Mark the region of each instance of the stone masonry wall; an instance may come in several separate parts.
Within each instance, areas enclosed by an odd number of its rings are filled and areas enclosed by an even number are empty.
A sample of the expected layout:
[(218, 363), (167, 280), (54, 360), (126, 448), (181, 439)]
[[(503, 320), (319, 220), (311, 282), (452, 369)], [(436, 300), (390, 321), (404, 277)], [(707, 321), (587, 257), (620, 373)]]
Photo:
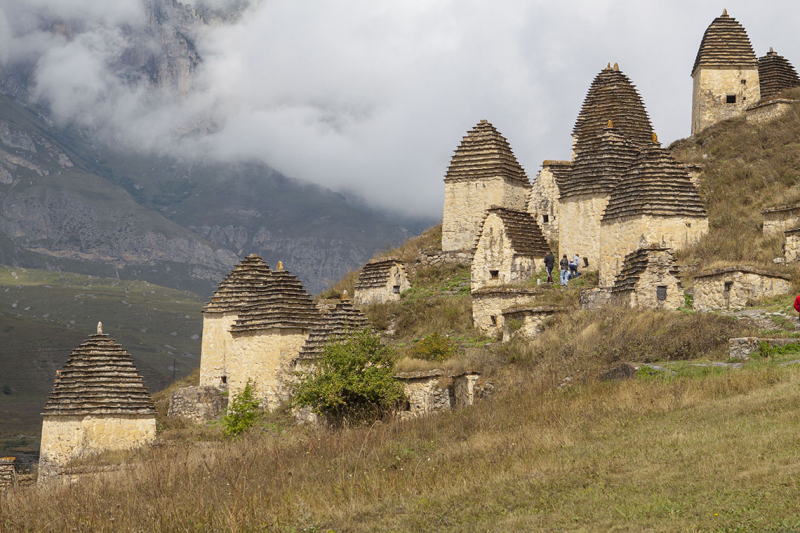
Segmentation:
[(16, 473), (14, 465), (14, 457), (5, 457), (0, 459), (0, 494), (6, 489), (14, 485), (16, 478)]
[(475, 400), (476, 390), (476, 384), (481, 376), (477, 373), (465, 373), (458, 376), (454, 376), (452, 386), (453, 393), (452, 398), (453, 403), (452, 408), (456, 409), (465, 407), (473, 404)]
[[(515, 337), (527, 339), (532, 339), (539, 335), (545, 328), (545, 323), (547, 319), (553, 316), (553, 311), (548, 312), (528, 313), (507, 313), (503, 315), (503, 342), (508, 342)], [(518, 326), (512, 329), (511, 325)], [(514, 324), (515, 320), (519, 324)]]
[(235, 334), (231, 353), (227, 359), (229, 394), (231, 400), (244, 389), (249, 379), (253, 381), (255, 397), (261, 400), (263, 406), (269, 409), (275, 409), (288, 399), (290, 394), (288, 386), (292, 379), (293, 361), (299, 354), (301, 349), (308, 337), (308, 332), (303, 330), (285, 329), (272, 329), (239, 332)]
[(786, 114), (797, 102), (792, 100), (780, 99), (764, 102), (751, 108), (746, 111), (746, 119), (749, 124), (764, 124), (772, 121)]
[(504, 324), (503, 311), (531, 303), (534, 293), (530, 292), (515, 292), (510, 290), (487, 293), (473, 293), (473, 322), (476, 329), (489, 336), (501, 337)]
[(767, 338), (746, 337), (742, 338), (733, 338), (729, 339), (729, 359), (744, 360), (749, 359), (752, 354), (758, 352), (762, 341), (771, 347), (780, 347), (800, 342), (797, 338)]
[(784, 255), (784, 259), (785, 263), (791, 263), (800, 261), (800, 232), (792, 231), (785, 232)]
[(110, 414), (104, 415), (70, 416), (58, 415), (44, 415), (42, 430), (40, 460), (40, 480), (44, 479), (75, 459), (107, 451), (130, 449), (146, 445), (154, 440), (156, 435), (156, 421), (154, 415), (132, 415)]
[[(747, 272), (733, 271), (709, 276), (696, 277), (695, 282), (693, 306), (695, 310), (705, 311), (717, 309), (736, 308), (743, 308), (751, 301), (789, 293), (791, 289), (791, 282), (785, 279)], [(725, 284), (729, 282), (728, 289)]]
[(450, 407), (449, 391), (445, 388), (440, 387), (440, 376), (431, 376), (431, 377), (408, 379), (401, 379), (408, 402), (409, 409), (406, 411), (399, 411), (398, 414), (401, 419), (413, 418), (427, 414), (436, 410), (449, 409)]
[(583, 259), (588, 259), (588, 268), (581, 264), (579, 269), (598, 270), (601, 255), (600, 246), (600, 221), (609, 199), (608, 195), (582, 195), (560, 200), (559, 207), (559, 250), (556, 260), (556, 270), (558, 267), (558, 263), (565, 253), (570, 260), (576, 252)]
[(527, 203), (527, 188), (521, 184), (511, 183), (500, 177), (473, 181), (445, 181), (445, 196), (442, 229), (442, 250), (446, 252), (460, 250), (471, 251), (474, 246), (486, 212), (490, 207), (495, 206), (524, 211)]
[(700, 237), (708, 232), (708, 218), (635, 216), (603, 222), (601, 237), (601, 262), (599, 272), (599, 287), (610, 287), (621, 270), (626, 255), (639, 248), (643, 240), (647, 242), (663, 244), (675, 250), (679, 250), (698, 241)]
[(763, 220), (763, 234), (768, 235), (772, 233), (777, 233), (796, 228), (800, 219), (800, 204), (799, 204), (776, 210), (769, 210), (762, 212)]
[[(473, 259), (471, 270), (471, 287), (473, 291), (486, 287), (500, 286), (523, 281), (530, 279), (535, 273), (536, 264), (533, 258), (515, 255), (510, 238), (505, 234), (504, 225), (500, 217), (495, 214), (488, 214)], [(497, 278), (492, 278), (491, 273), (494, 269), (499, 272)]]
[[(613, 304), (631, 308), (676, 310), (684, 304), (684, 293), (678, 279), (669, 273), (669, 265), (658, 265), (654, 268), (651, 266), (641, 274), (634, 290), (630, 291), (624, 291), (612, 294)], [(657, 300), (657, 290), (659, 286), (666, 286), (666, 300)]]
[[(760, 101), (760, 95), (758, 71), (757, 67), (744, 69), (730, 68), (718, 68), (707, 66), (701, 66), (694, 72), (693, 80), (692, 135), (697, 134), (708, 127), (721, 121), (743, 115), (748, 107), (755, 105)], [(736, 95), (736, 103), (726, 103), (726, 95)]]
[(230, 327), (236, 321), (237, 313), (233, 312), (225, 313), (203, 313), (203, 328), (201, 350), (200, 373), (200, 385), (218, 387), (223, 386), (223, 379), (226, 375), (226, 354), (231, 353), (233, 338), (230, 332)]
[(227, 412), (228, 396), (215, 387), (205, 386), (198, 387), (185, 387), (175, 390), (171, 396), (168, 413), (168, 418), (178, 418), (188, 420), (198, 424), (217, 419)]
[[(537, 222), (548, 242), (551, 242), (559, 239), (559, 191), (551, 167), (545, 164), (538, 174), (531, 189), (528, 200), (528, 212), (535, 216)], [(543, 219), (547, 215), (547, 222)]]

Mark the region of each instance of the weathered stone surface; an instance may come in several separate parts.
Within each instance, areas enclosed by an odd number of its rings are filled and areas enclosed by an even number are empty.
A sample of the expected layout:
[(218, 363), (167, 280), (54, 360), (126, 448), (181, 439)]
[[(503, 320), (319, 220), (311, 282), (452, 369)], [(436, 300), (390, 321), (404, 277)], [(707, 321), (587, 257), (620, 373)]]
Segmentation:
[(746, 119), (749, 124), (764, 124), (772, 121), (786, 114), (793, 106), (797, 105), (797, 101), (785, 99), (774, 99), (761, 103), (746, 110)]
[(571, 170), (572, 163), (568, 161), (544, 160), (542, 167), (532, 185), (528, 198), (528, 212), (535, 217), (537, 223), (549, 243), (559, 239), (559, 196), (558, 181), (564, 180)]
[(794, 230), (789, 230), (784, 232), (785, 236), (785, 242), (783, 246), (784, 256), (784, 262), (787, 264), (800, 261), (800, 229), (796, 229)]
[(473, 256), (473, 251), (451, 251), (447, 252), (436, 250), (423, 250), (412, 268), (448, 265), (467, 265), (471, 264)]
[(610, 288), (605, 288), (597, 287), (597, 288), (581, 290), (579, 297), (579, 305), (582, 310), (595, 310), (610, 306), (612, 297)]
[(764, 235), (768, 235), (772, 233), (783, 232), (791, 229), (795, 229), (800, 221), (800, 204), (792, 204), (788, 205), (780, 205), (765, 209), (762, 212), (764, 222), (762, 230)]
[(560, 200), (559, 207), (560, 218), (558, 261), (565, 253), (570, 259), (577, 252), (585, 262), (580, 268), (595, 270), (599, 268), (601, 253), (600, 249), (601, 227), (600, 222), (608, 201), (608, 194), (595, 193), (576, 196)]
[(703, 37), (692, 72), (693, 84), (692, 135), (720, 121), (742, 115), (748, 107), (758, 103), (760, 98), (758, 62), (745, 30), (736, 20), (724, 12), (722, 16), (715, 19), (707, 29)]
[(474, 327), (486, 335), (498, 337), (502, 335), (504, 324), (503, 312), (512, 308), (530, 305), (535, 295), (541, 291), (533, 289), (510, 287), (501, 287), (499, 288), (486, 288), (472, 292), (473, 306), (472, 305)]
[[(684, 295), (678, 272), (671, 249), (655, 245), (650, 245), (632, 252), (625, 257), (622, 269), (615, 281), (611, 291), (613, 304), (631, 308), (656, 309), (677, 309), (684, 304)], [(659, 291), (663, 297), (659, 299)]]
[(355, 304), (359, 306), (398, 301), (403, 293), (411, 287), (404, 264), (397, 259), (371, 260), (362, 269), (355, 287), (354, 298)]
[(758, 67), (760, 87), (760, 93), (762, 100), (774, 97), (782, 92), (792, 88), (800, 86), (800, 79), (795, 69), (786, 58), (778, 54), (770, 47), (770, 51), (764, 56), (758, 59)]
[(219, 418), (227, 412), (228, 397), (217, 388), (212, 386), (199, 386), (197, 387), (183, 387), (174, 391), (170, 399), (168, 418), (178, 418), (188, 420), (199, 424)]
[(539, 335), (545, 328), (547, 320), (560, 310), (550, 306), (526, 306), (524, 307), (516, 307), (506, 310), (502, 313), (503, 319), (503, 342), (507, 342), (515, 338), (532, 339)]
[(15, 457), (2, 457), (0, 460), (0, 492), (6, 490), (14, 485), (17, 477), (14, 463)]
[(791, 279), (789, 275), (775, 273), (751, 267), (741, 266), (713, 270), (699, 273), (695, 278), (694, 297), (693, 305), (694, 309), (704, 311), (717, 309), (740, 308), (747, 306), (749, 302), (765, 298), (789, 293), (791, 289)]
[[(471, 405), (480, 397), (480, 389), (477, 385), (480, 377), (479, 372), (467, 371), (457, 375), (452, 375), (445, 379), (445, 371), (438, 369), (426, 371), (402, 372), (394, 375), (402, 384), (408, 400), (404, 408), (395, 413), (402, 419), (409, 419), (440, 411), (461, 408)], [(443, 382), (450, 382), (443, 386)]]
[(733, 338), (729, 339), (729, 358), (736, 360), (748, 360), (752, 354), (758, 352), (762, 342), (771, 347), (780, 347), (792, 344), (797, 344), (800, 340), (796, 338), (767, 338), (746, 337), (742, 338)]
[(524, 171), (517, 161), (506, 139), (487, 121), (483, 120), (464, 137), (452, 160), (445, 178), (445, 198), (442, 231), (442, 251), (472, 250), (486, 210), (493, 205), (518, 210), (525, 210), (530, 183)]
[(585, 144), (594, 140), (601, 134), (610, 120), (620, 135), (635, 144), (642, 144), (650, 142), (653, 132), (649, 117), (637, 89), (627, 76), (623, 74), (615, 63), (613, 69), (610, 65), (598, 74), (590, 86), (573, 130), (573, 151), (576, 157), (585, 148)]
[(546, 240), (532, 215), (523, 211), (516, 211), (500, 208), (492, 208), (487, 211), (476, 246), (471, 269), (471, 290), (477, 290), (482, 288), (526, 281), (535, 275), (537, 267), (537, 258), (541, 263), (545, 254), (550, 250)]

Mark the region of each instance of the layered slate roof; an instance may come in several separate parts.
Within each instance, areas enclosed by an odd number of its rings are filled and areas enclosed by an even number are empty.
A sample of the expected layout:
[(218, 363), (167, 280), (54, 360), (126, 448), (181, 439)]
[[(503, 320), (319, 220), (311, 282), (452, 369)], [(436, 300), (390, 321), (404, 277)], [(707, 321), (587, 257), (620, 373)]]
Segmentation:
[(129, 353), (107, 335), (99, 333), (91, 336), (71, 353), (66, 364), (57, 374), (52, 392), (44, 409), (44, 415), (97, 415), (101, 414), (146, 415), (155, 415), (154, 404), (145, 387), (142, 377), (138, 372)]
[(668, 152), (654, 142), (650, 146), (642, 149), (634, 162), (623, 175), (617, 186), (612, 190), (602, 221), (637, 215), (703, 217), (707, 216), (705, 207), (683, 164), (674, 159)]
[(620, 71), (616, 63), (613, 68), (609, 65), (596, 76), (589, 89), (573, 129), (575, 140), (575, 152), (577, 153), (584, 149), (584, 145), (602, 134), (609, 120), (613, 122), (618, 134), (638, 145), (649, 143), (653, 132), (649, 117), (636, 87), (627, 76)]
[(323, 315), (322, 319), (311, 332), (299, 355), (299, 359), (315, 359), (321, 357), (325, 347), (329, 343), (343, 339), (348, 333), (366, 328), (368, 324), (365, 315), (359, 310), (355, 308), (349, 300), (343, 299), (328, 313)]
[(272, 272), (268, 284), (260, 290), (258, 296), (246, 307), (242, 308), (238, 315), (236, 322), (231, 326), (231, 333), (272, 329), (311, 329), (320, 321), (320, 312), (305, 289), (300, 281), (279, 263), (278, 268)]
[(738, 21), (727, 14), (726, 9), (722, 15), (714, 20), (705, 31), (692, 71), (692, 76), (699, 66), (707, 66), (724, 68), (743, 67), (756, 67), (758, 63), (747, 33)]
[(257, 255), (251, 254), (239, 263), (234, 269), (222, 282), (210, 301), (204, 308), (204, 312), (211, 313), (220, 313), (238, 310), (256, 302), (268, 285), (272, 273), (268, 265)]
[(625, 257), (621, 271), (617, 276), (611, 292), (621, 292), (634, 290), (641, 276), (648, 268), (653, 253), (665, 252), (669, 254), (670, 262), (669, 274), (679, 279), (679, 271), (673, 257), (672, 252), (668, 247), (654, 246), (650, 246), (641, 248), (632, 252)]
[(357, 282), (355, 286), (355, 290), (361, 290), (373, 288), (381, 288), (385, 287), (389, 279), (391, 269), (396, 265), (403, 266), (402, 262), (396, 259), (391, 259), (369, 261), (362, 269)]
[(765, 56), (758, 59), (758, 67), (761, 99), (768, 98), (789, 89), (800, 86), (800, 78), (794, 68), (787, 59), (775, 52), (771, 47), (770, 50)]
[(486, 218), (494, 213), (501, 218), (505, 227), (505, 233), (509, 240), (514, 253), (520, 255), (543, 256), (551, 250), (546, 239), (536, 221), (536, 217), (527, 212), (518, 211), (497, 207), (492, 207), (487, 212)]
[(573, 164), (571, 161), (551, 160), (545, 160), (542, 164), (543, 169), (545, 168), (549, 169), (552, 173), (555, 181), (560, 190), (561, 183), (562, 183), (569, 179)]
[(577, 153), (574, 163), (570, 172), (557, 177), (559, 190), (561, 198), (582, 194), (609, 194), (623, 174), (636, 158), (638, 151), (636, 146), (618, 133), (610, 120), (600, 136), (584, 143), (584, 149)]
[(461, 145), (456, 149), (445, 177), (445, 182), (493, 178), (499, 177), (526, 185), (531, 185), (523, 169), (514, 155), (507, 140), (487, 120), (481, 120), (462, 140)]

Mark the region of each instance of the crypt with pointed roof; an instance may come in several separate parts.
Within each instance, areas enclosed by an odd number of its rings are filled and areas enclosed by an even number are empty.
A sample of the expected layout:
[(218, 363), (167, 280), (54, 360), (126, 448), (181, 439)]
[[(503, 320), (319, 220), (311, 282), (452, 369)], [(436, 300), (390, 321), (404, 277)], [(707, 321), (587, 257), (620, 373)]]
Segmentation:
[(693, 84), (692, 115), (692, 136), (718, 122), (744, 114), (745, 110), (760, 101), (759, 65), (748, 36), (741, 24), (724, 10), (722, 15), (714, 20), (706, 30), (703, 36), (692, 71)]
[(203, 311), (203, 325), (200, 368), (200, 386), (227, 387), (228, 373), (226, 357), (232, 351), (233, 339), (230, 330), (242, 310), (256, 302), (268, 286), (271, 275), (270, 269), (259, 256), (251, 254), (241, 261), (222, 282)]
[(442, 251), (472, 251), (486, 211), (493, 206), (525, 211), (527, 203), (527, 197), (531, 184), (512, 151), (507, 140), (487, 120), (481, 120), (464, 138), (453, 156), (445, 178), (445, 194), (442, 230)]
[(487, 210), (471, 266), (471, 287), (473, 291), (488, 287), (494, 287), (526, 281), (535, 275), (538, 266), (543, 265), (543, 258), (550, 248), (537, 223), (534, 216), (526, 212), (494, 207)]
[(154, 404), (129, 353), (102, 331), (102, 325), (98, 324), (98, 333), (92, 335), (71, 353), (63, 368), (57, 371), (53, 389), (44, 409), (40, 451), (39, 482), (45, 480), (76, 459), (107, 451), (130, 449), (145, 445), (153, 441), (156, 435), (156, 418)]

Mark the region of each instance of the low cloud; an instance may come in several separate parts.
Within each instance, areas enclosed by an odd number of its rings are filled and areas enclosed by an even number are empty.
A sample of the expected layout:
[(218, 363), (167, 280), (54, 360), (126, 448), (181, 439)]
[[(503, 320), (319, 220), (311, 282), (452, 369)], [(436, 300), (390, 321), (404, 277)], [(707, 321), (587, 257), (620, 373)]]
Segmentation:
[[(136, 29), (147, 23), (147, 11), (140, 2), (98, 2), (83, 0), (38, 0), (24, 4), (0, 0), (0, 60), (5, 65), (24, 60), (35, 62), (35, 97), (49, 104), (57, 118), (89, 126), (115, 142), (138, 148), (228, 160), (259, 158), (285, 174), (336, 189), (356, 191), (376, 206), (428, 217), (441, 213), (444, 177), (451, 156), (465, 132), (485, 117), (507, 137), (531, 179), (543, 159), (570, 158), (570, 132), (590, 82), (605, 64), (617, 62), (639, 87), (655, 128), (664, 143), (688, 135), (691, 109), (691, 67), (705, 27), (722, 11), (716, 2), (649, 4), (635, 1), (550, 3), (509, 0), (489, 3), (477, 1), (408, 2), (273, 0), (246, 5), (239, 0), (206, 0), (198, 6), (218, 11), (235, 7), (241, 12), (234, 22), (212, 22), (189, 35), (202, 61), (193, 72), (188, 90), (158, 86), (122, 68), (119, 59), (138, 45), (158, 50), (165, 40), (159, 34), (144, 43)], [(800, 61), (800, 52), (792, 26), (800, 6), (783, 6), (779, 12), (741, 0), (727, 3), (729, 13), (743, 23), (759, 56), (771, 46), (791, 60)], [(70, 29), (43, 22), (65, 19)]]

